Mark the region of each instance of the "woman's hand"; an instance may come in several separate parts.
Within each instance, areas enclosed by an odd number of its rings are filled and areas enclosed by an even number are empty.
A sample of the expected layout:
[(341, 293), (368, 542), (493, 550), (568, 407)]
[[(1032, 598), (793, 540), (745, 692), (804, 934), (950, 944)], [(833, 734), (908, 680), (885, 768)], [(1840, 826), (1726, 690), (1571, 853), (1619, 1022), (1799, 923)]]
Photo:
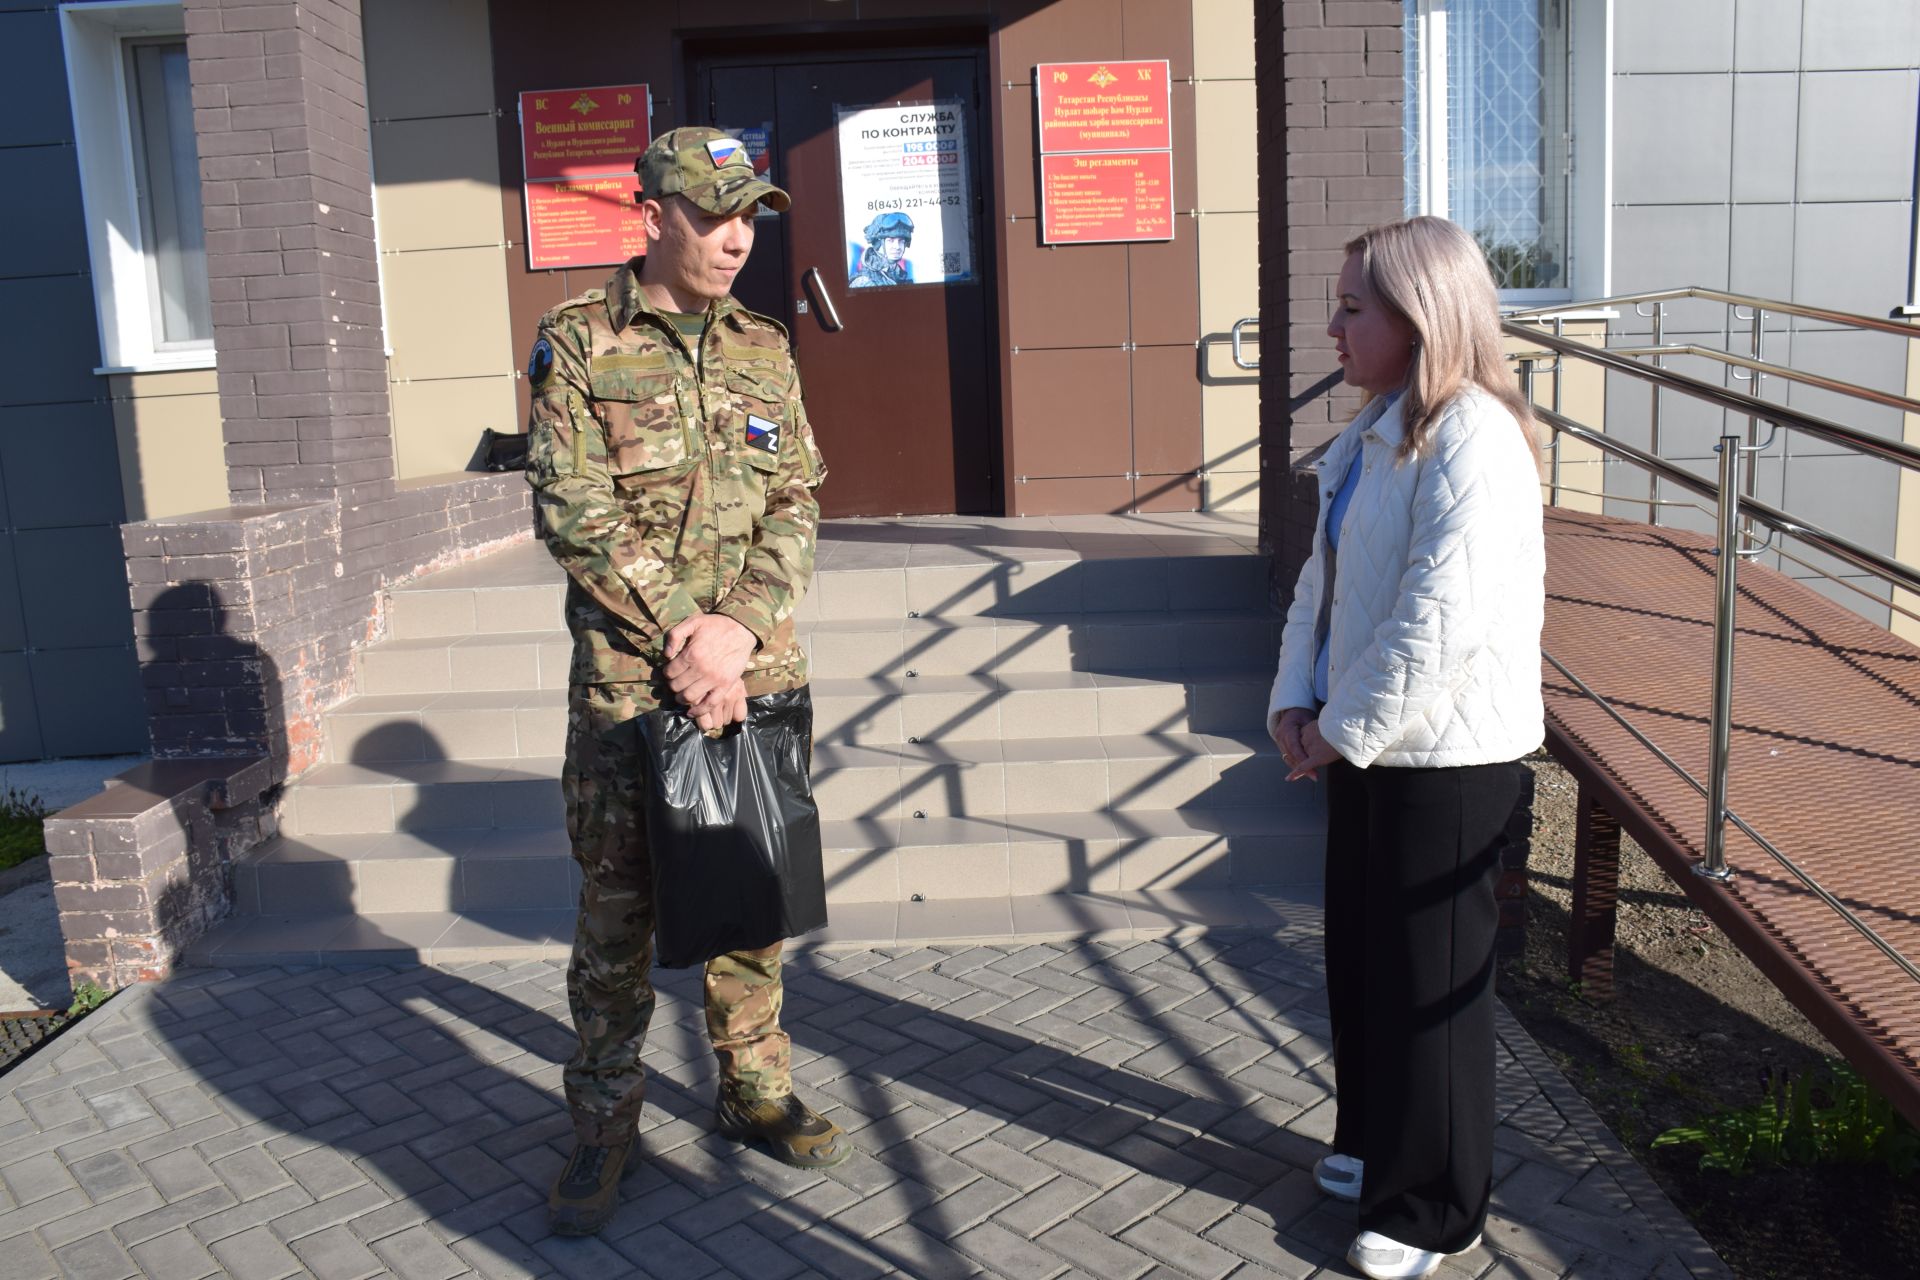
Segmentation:
[(1310, 719), (1300, 731), (1301, 753), (1298, 757), (1287, 757), (1283, 747), (1283, 757), (1293, 767), (1286, 780), (1293, 781), (1303, 778), (1317, 781), (1318, 769), (1341, 759), (1339, 753), (1327, 743), (1318, 727), (1317, 719)]
[(1315, 720), (1314, 713), (1308, 709), (1295, 707), (1283, 710), (1275, 720), (1270, 721), (1270, 734), (1281, 752), (1284, 761), (1290, 768), (1307, 754), (1302, 738), (1302, 731)]

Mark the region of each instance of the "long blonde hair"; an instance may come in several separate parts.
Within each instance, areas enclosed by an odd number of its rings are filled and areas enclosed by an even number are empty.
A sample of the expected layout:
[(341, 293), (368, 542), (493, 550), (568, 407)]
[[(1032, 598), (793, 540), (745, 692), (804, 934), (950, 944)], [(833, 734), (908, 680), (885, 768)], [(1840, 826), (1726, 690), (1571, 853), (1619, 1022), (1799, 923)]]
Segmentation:
[(1402, 459), (1414, 457), (1426, 446), (1436, 419), (1467, 385), (1478, 387), (1496, 398), (1515, 416), (1530, 450), (1538, 450), (1533, 415), (1503, 357), (1498, 317), (1498, 295), (1484, 255), (1467, 231), (1444, 218), (1422, 216), (1374, 227), (1345, 245), (1347, 254), (1360, 253), (1363, 275), (1378, 300), (1410, 324), (1416, 338), (1404, 396), (1405, 435), (1399, 452)]

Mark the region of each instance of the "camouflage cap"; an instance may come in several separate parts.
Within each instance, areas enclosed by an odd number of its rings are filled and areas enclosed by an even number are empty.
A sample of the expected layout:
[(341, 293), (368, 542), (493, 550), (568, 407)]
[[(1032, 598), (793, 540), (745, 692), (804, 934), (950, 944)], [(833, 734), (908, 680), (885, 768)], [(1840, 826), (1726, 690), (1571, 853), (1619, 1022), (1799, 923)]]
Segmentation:
[(636, 163), (644, 200), (679, 193), (709, 213), (727, 215), (745, 212), (757, 201), (763, 201), (776, 212), (785, 212), (791, 205), (787, 192), (757, 177), (746, 144), (718, 129), (698, 126), (676, 128), (654, 139)]

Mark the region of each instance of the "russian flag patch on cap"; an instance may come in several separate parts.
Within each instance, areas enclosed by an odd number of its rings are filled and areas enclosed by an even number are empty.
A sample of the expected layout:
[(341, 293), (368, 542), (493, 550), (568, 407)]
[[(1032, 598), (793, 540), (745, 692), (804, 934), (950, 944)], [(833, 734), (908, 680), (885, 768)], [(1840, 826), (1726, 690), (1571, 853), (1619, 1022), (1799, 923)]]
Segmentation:
[(708, 141), (705, 145), (716, 168), (734, 162), (742, 157), (745, 147), (740, 141), (730, 138), (721, 138)]

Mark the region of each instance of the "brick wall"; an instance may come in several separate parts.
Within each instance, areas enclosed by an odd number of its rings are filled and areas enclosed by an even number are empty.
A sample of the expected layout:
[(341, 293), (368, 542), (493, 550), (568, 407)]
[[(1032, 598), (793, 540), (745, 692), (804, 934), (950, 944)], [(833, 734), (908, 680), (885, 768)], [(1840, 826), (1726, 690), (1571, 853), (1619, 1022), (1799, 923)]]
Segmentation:
[(185, 11), (221, 400), (231, 499), (237, 505), (371, 497), (394, 473), (372, 210), (370, 150), (359, 5), (325, 0), (272, 4), (187, 0)]
[(151, 747), (157, 761), (47, 823), (71, 972), (109, 986), (165, 973), (177, 952), (229, 909), (232, 860), (273, 831), (278, 785), (321, 759), (321, 714), (353, 691), (352, 651), (382, 636), (385, 590), (396, 582), (530, 536), (529, 495), (521, 474), (463, 473), (396, 484), (372, 218), (369, 136), (359, 6), (332, 1), (269, 4), (187, 0), (186, 19), (231, 508), (122, 527)]
[[(1337, 433), (1358, 408), (1359, 394), (1343, 384), (1331, 340), (1325, 334), (1346, 243), (1369, 227), (1404, 217), (1403, 8), (1399, 0), (1285, 0), (1263, 5), (1264, 28), (1255, 29), (1263, 83), (1262, 118), (1284, 117), (1285, 169), (1278, 186), (1262, 189), (1264, 218), (1284, 208), (1282, 233), (1269, 240), (1287, 246), (1283, 277), (1262, 277), (1262, 318), (1283, 317), (1262, 328), (1287, 333), (1284, 345), (1269, 337), (1263, 348), (1277, 368), (1263, 371), (1262, 413), (1279, 419), (1262, 425), (1268, 463), (1263, 495), (1264, 543), (1275, 556), (1273, 582), (1276, 598), (1286, 600), (1309, 547), (1298, 531), (1312, 529), (1314, 490), (1290, 474)], [(1271, 39), (1278, 9), (1278, 40)]]

